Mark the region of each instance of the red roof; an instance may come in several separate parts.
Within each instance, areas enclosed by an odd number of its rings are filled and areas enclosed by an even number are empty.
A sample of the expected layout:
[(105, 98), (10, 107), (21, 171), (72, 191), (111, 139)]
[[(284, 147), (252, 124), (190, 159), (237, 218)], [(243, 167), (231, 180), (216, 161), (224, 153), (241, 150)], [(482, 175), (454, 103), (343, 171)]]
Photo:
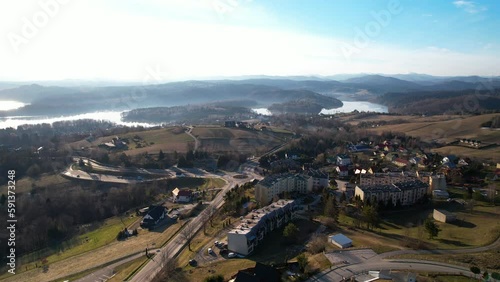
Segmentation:
[(190, 197), (192, 194), (193, 193), (189, 190), (180, 190), (178, 194), (178, 196), (186, 196)]
[(398, 158), (394, 160), (396, 161), (395, 162), (406, 164), (410, 163), (409, 162), (409, 161), (404, 159)]
[(340, 166), (338, 167), (340, 171), (348, 171), (348, 167), (346, 166)]

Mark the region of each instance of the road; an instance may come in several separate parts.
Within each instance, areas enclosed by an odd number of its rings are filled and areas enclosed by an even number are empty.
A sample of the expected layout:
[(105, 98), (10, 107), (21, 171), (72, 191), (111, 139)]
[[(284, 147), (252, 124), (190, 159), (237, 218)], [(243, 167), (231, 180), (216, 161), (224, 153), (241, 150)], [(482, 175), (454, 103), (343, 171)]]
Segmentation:
[(196, 152), (198, 149), (200, 145), (200, 143), (199, 139), (195, 137), (192, 133), (193, 126), (189, 126), (188, 128), (189, 129), (184, 132), (194, 139), (195, 142), (193, 151)]
[[(130, 281), (143, 282), (152, 280), (158, 273), (166, 260), (175, 257), (180, 252), (187, 242), (179, 232), (174, 239), (162, 248), (156, 257), (157, 261), (151, 261), (140, 270)], [(250, 180), (249, 178), (243, 179), (235, 179), (232, 174), (227, 174), (221, 177), (227, 181), (227, 183), (223, 188), (223, 189), (210, 204), (208, 208), (219, 208), (223, 205), (225, 193), (237, 184), (240, 185)], [(195, 231), (194, 233), (202, 228), (203, 222), (201, 217), (195, 217), (189, 223)], [(259, 179), (262, 177), (255, 174), (250, 176)], [(242, 171), (247, 171), (244, 167)]]
[[(114, 274), (114, 269), (120, 265), (141, 257), (146, 255), (143, 251), (141, 253), (134, 255), (131, 256), (114, 263), (107, 266), (84, 277), (74, 281), (77, 282), (92, 282), (97, 281), (101, 282), (109, 280)], [(153, 249), (149, 252), (153, 253), (157, 252), (160, 249)]]
[(400, 260), (398, 261), (371, 261), (364, 263), (351, 265), (347, 265), (331, 270), (327, 271), (315, 276), (307, 281), (326, 281), (330, 282), (335, 281), (341, 281), (345, 278), (349, 278), (354, 275), (364, 273), (375, 270), (401, 270), (418, 271), (448, 273), (473, 277), (473, 273), (466, 268), (453, 265), (435, 262), (419, 260)]
[(401, 250), (388, 252), (374, 256), (357, 264), (346, 264), (332, 269), (326, 270), (313, 277), (307, 281), (342, 281), (343, 278), (348, 278), (354, 275), (374, 270), (407, 270), (413, 271), (442, 272), (465, 275), (471, 277), (474, 275), (469, 269), (464, 267), (448, 264), (433, 261), (400, 259), (386, 259), (397, 255), (410, 254), (447, 254), (476, 253), (490, 250), (500, 246), (500, 237), (490, 245), (476, 248), (448, 250)]

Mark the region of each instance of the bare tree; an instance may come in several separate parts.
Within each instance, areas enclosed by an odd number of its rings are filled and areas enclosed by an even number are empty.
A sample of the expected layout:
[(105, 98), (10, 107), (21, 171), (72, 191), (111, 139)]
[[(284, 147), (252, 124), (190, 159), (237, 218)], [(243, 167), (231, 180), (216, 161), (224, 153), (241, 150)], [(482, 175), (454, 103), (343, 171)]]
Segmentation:
[(211, 227), (213, 227), (213, 221), (217, 212), (217, 210), (214, 206), (210, 206), (206, 208), (209, 222), (210, 222)]
[(207, 234), (206, 231), (206, 226), (209, 220), (210, 216), (208, 212), (208, 210), (204, 210), (199, 216), (203, 225), (203, 231), (205, 235)]
[(180, 234), (182, 240), (187, 242), (188, 247), (189, 251), (192, 251), (191, 248), (190, 244), (193, 237), (194, 237), (195, 225), (190, 222), (189, 222), (185, 224), (185, 225), (179, 234)]

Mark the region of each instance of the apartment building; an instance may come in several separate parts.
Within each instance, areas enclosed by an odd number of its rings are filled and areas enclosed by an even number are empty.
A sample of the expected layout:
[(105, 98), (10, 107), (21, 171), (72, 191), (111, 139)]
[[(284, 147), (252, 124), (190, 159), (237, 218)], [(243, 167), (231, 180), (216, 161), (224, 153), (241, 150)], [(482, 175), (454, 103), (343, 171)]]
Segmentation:
[(366, 186), (356, 186), (355, 191), (355, 196), (359, 196), (361, 200), (370, 199), (371, 203), (382, 201), (387, 205), (391, 203), (395, 205), (399, 202), (402, 206), (411, 205), (415, 203), (427, 193), (429, 185), (419, 180), (409, 180), (411, 181), (400, 182), (389, 184), (382, 184)]
[(414, 172), (409, 171), (405, 172), (392, 172), (384, 173), (364, 174), (360, 175), (359, 186), (364, 187), (364, 186), (383, 185), (394, 184), (394, 183), (411, 181), (414, 180), (419, 180), (425, 183), (429, 183), (429, 193), (435, 189), (442, 190), (446, 190), (446, 179), (444, 175), (440, 174), (434, 175), (429, 172)]
[(247, 255), (253, 252), (255, 248), (261, 243), (266, 235), (273, 230), (282, 226), (294, 218), (296, 211), (298, 207), (293, 200), (280, 200), (260, 209), (253, 211), (243, 218), (239, 226), (228, 232), (228, 247), (229, 251), (235, 252), (243, 255)]
[(255, 196), (256, 200), (261, 206), (268, 205), (272, 201), (275, 196), (285, 192), (292, 193), (290, 192), (307, 193), (313, 191), (313, 178), (300, 174), (283, 173), (285, 174), (278, 174), (269, 176), (260, 181), (255, 187)]

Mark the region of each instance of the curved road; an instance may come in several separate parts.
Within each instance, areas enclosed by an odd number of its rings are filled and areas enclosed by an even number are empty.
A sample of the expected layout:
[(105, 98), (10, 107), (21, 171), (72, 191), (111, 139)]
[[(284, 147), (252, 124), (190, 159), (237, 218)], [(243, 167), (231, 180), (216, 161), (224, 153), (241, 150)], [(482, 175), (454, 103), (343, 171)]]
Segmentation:
[[(159, 258), (155, 261), (151, 261), (140, 270), (130, 281), (143, 282), (150, 281), (158, 274), (166, 260), (175, 257), (180, 252), (187, 242), (179, 232), (169, 243), (162, 248), (155, 258)], [(210, 204), (207, 208), (219, 208), (223, 205), (224, 201), (223, 197), (227, 191), (234, 187), (236, 184), (240, 185), (248, 181), (250, 179), (235, 179), (230, 175), (226, 175), (222, 178), (227, 181), (227, 183), (222, 190)], [(193, 234), (202, 228), (203, 222), (201, 217), (195, 217), (188, 223), (193, 231), (194, 230)], [(256, 178), (261, 178), (257, 175), (252, 175)]]
[(370, 258), (363, 262), (349, 265), (349, 264), (340, 266), (333, 269), (324, 271), (312, 277), (307, 281), (341, 281), (345, 278), (368, 271), (377, 270), (409, 270), (435, 272), (443, 272), (474, 277), (474, 274), (467, 268), (460, 266), (433, 261), (400, 259), (386, 259), (389, 257), (406, 254), (449, 254), (474, 253), (486, 251), (500, 246), (500, 236), (496, 241), (489, 245), (481, 247), (465, 249), (443, 250), (400, 250), (383, 253)]

